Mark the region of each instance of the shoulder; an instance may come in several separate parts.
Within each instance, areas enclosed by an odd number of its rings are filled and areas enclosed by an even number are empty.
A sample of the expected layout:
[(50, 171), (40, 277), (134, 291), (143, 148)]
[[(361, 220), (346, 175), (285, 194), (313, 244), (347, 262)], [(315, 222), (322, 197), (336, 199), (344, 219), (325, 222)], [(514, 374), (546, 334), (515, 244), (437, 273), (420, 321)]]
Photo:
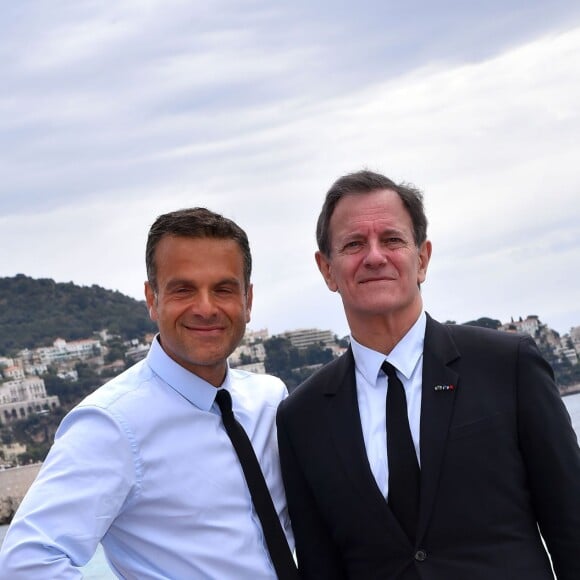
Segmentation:
[(322, 398), (326, 394), (334, 393), (344, 381), (351, 375), (354, 381), (354, 361), (352, 352), (349, 348), (345, 353), (338, 358), (326, 364), (314, 373), (294, 390), (288, 397), (281, 406), (280, 411), (283, 412), (287, 409), (291, 409), (296, 408), (302, 410), (309, 408), (313, 408), (313, 403)]
[(523, 365), (540, 363), (543, 367), (547, 365), (538, 348), (533, 338), (529, 335), (466, 325), (442, 324), (430, 319), (427, 326), (425, 338), (425, 351), (448, 360), (460, 359), (460, 367), (484, 370), (491, 372), (499, 370), (517, 369)]
[(281, 400), (287, 396), (287, 390), (284, 382), (280, 379), (272, 375), (255, 373), (247, 371), (232, 368), (230, 371), (230, 380), (234, 389), (249, 393), (255, 398), (259, 398), (273, 404), (278, 404)]
[(83, 424), (95, 420), (101, 423), (113, 425), (131, 437), (138, 431), (150, 428), (169, 414), (175, 414), (185, 402), (155, 374), (145, 360), (137, 363), (95, 390), (70, 411), (63, 421), (63, 425)]
[(132, 398), (142, 395), (143, 391), (152, 387), (155, 381), (155, 376), (151, 368), (147, 365), (145, 360), (137, 363), (98, 388), (79, 403), (76, 408), (92, 407), (96, 407), (104, 409), (110, 409), (121, 408), (129, 403)]
[(535, 344), (531, 336), (469, 325), (457, 324), (442, 324), (430, 318), (426, 332), (426, 342), (438, 340), (442, 334), (447, 335), (460, 347), (495, 348), (500, 349), (517, 349), (522, 342)]
[(148, 395), (149, 390), (146, 385), (154, 380), (154, 375), (146, 365), (138, 363), (97, 389), (71, 410), (62, 420), (55, 435), (55, 442), (49, 456), (59, 461), (65, 461), (71, 465), (83, 454), (85, 462), (89, 462), (87, 458), (93, 458), (90, 462), (94, 465), (100, 465), (98, 461), (119, 462), (119, 471), (126, 465), (137, 469), (139, 450), (139, 438), (136, 431), (144, 426), (148, 428), (161, 415), (160, 404), (151, 405), (151, 399)]
[(327, 363), (308, 378), (303, 383), (299, 388), (309, 386), (322, 385), (326, 384), (329, 380), (335, 380), (336, 376), (342, 378), (346, 372), (354, 371), (354, 359), (350, 347), (346, 352), (339, 357)]

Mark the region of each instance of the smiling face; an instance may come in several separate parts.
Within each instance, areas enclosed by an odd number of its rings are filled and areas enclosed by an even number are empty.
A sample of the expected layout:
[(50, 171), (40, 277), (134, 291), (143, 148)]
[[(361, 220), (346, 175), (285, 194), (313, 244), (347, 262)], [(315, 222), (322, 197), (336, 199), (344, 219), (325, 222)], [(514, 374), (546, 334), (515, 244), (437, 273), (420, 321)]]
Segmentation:
[(427, 241), (417, 248), (413, 236), (413, 228), (410, 216), (397, 193), (391, 190), (380, 190), (369, 193), (347, 195), (338, 202), (330, 220), (330, 255), (326, 256), (318, 251), (316, 255), (317, 264), (330, 291), (339, 291), (352, 334), (365, 345), (364, 334), (377, 323), (392, 329), (394, 333), (406, 331), (415, 322), (421, 311), (422, 303), (419, 285), (424, 281), (431, 252), (431, 243)]
[(167, 235), (160, 240), (155, 251), (157, 293), (148, 281), (145, 285), (145, 293), (151, 319), (158, 324), (161, 344), (166, 353), (179, 364), (215, 386), (220, 386), (225, 376), (227, 358), (237, 346), (243, 337), (246, 324), (250, 319), (252, 299), (252, 287), (245, 289), (243, 256), (239, 246), (234, 240), (217, 238), (195, 238)]

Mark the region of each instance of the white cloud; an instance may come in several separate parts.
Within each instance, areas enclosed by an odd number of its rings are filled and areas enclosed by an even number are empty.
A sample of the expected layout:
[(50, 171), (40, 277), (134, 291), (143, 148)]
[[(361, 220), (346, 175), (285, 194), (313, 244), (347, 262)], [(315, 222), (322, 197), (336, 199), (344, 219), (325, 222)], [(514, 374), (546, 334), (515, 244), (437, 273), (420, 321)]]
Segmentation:
[[(144, 242), (147, 229), (158, 213), (189, 205), (204, 205), (236, 219), (248, 231), (255, 258), (256, 299), (252, 327), (288, 328), (316, 326), (346, 333), (340, 301), (326, 290), (314, 264), (314, 225), (326, 190), (338, 175), (367, 166), (398, 180), (411, 181), (424, 189), (435, 249), (430, 275), (424, 289), (427, 308), (440, 318), (462, 321), (484, 315), (501, 318), (534, 313), (561, 330), (580, 321), (574, 290), (579, 286), (580, 245), (576, 143), (580, 128), (579, 27), (560, 34), (551, 33), (481, 61), (447, 64), (444, 58), (392, 75), (383, 61), (364, 63), (374, 74), (361, 83), (338, 82), (330, 70), (314, 79), (311, 72), (325, 70), (319, 59), (327, 50), (323, 37), (307, 42), (300, 32), (286, 32), (280, 45), (269, 47), (279, 28), (267, 29), (285, 14), (254, 4), (255, 28), (243, 28), (244, 13), (232, 12), (218, 26), (215, 13), (176, 2), (173, 14), (154, 1), (138, 16), (136, 3), (124, 3), (116, 17), (97, 11), (86, 23), (80, 15), (53, 27), (20, 54), (31, 67), (58, 70), (53, 78), (16, 77), (12, 91), (0, 101), (3, 185), (0, 194), (0, 243), (9, 250), (0, 275), (24, 274), (110, 287), (141, 298)], [(200, 35), (187, 34), (187, 21), (193, 18)], [(261, 45), (255, 32), (264, 30), (267, 36)], [(34, 52), (46, 52), (35, 62)]]

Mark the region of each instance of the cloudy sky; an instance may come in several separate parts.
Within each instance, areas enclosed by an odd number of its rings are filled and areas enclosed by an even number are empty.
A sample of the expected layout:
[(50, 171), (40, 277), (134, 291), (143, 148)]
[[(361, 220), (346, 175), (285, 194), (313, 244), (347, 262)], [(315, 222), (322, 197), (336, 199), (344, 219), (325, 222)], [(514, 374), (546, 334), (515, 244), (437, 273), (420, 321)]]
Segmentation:
[(423, 293), (427, 310), (438, 319), (462, 322), (486, 315), (503, 320), (533, 314), (563, 334), (580, 322), (580, 4), (575, 0), (406, 1), (218, 0), (20, 1), (3, 3), (0, 24), (0, 276), (26, 275), (85, 285), (97, 284), (141, 299), (145, 272), (143, 255), (147, 230), (159, 213), (200, 204), (235, 219), (248, 232), (255, 260), (253, 329), (268, 328), (272, 334), (288, 329), (318, 327), (344, 335), (347, 329), (339, 298), (327, 291), (313, 261), (315, 223), (326, 190), (339, 175), (367, 167), (424, 190), (434, 251)]

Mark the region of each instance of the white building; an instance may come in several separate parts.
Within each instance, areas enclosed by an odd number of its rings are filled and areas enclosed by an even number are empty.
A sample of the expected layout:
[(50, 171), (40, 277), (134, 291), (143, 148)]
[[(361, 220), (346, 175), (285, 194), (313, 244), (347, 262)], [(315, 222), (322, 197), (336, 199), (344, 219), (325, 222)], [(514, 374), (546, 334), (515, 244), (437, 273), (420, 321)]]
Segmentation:
[(265, 361), (266, 353), (263, 343), (255, 343), (251, 344), (240, 344), (229, 357), (229, 361), (232, 366), (239, 367), (242, 363), (242, 359), (250, 360), (253, 362), (261, 362)]
[(308, 329), (299, 329), (297, 330), (283, 332), (282, 336), (289, 339), (292, 345), (296, 348), (301, 349), (313, 345), (318, 345), (321, 343), (324, 345), (335, 343), (335, 336), (330, 330)]
[(54, 341), (53, 346), (49, 347), (40, 347), (33, 350), (33, 358), (41, 364), (51, 364), (66, 360), (84, 360), (100, 354), (101, 350), (101, 344), (99, 340), (93, 339), (87, 339), (70, 342), (59, 338)]
[(0, 386), (0, 424), (5, 424), (17, 419), (22, 419), (34, 413), (39, 413), (43, 411), (53, 409), (61, 405), (60, 404), (57, 396), (48, 396), (43, 379), (36, 377), (27, 377), (27, 378), (5, 381)]
[(1, 367), (7, 367), (14, 366), (14, 361), (13, 359), (8, 357), (0, 356), (0, 369), (1, 371)]
[(3, 369), (2, 372), (3, 377), (8, 380), (13, 380), (24, 379), (25, 375), (24, 371), (21, 367), (17, 366), (11, 366)]
[(247, 328), (242, 341), (242, 344), (252, 344), (258, 342), (262, 342), (269, 338), (269, 333), (267, 328), (259, 330), (253, 331), (248, 329)]
[(507, 331), (517, 332), (526, 334), (534, 336), (539, 329), (541, 325), (540, 321), (538, 316), (534, 315), (528, 315), (526, 319), (524, 320), (521, 319), (517, 321), (511, 320), (511, 322), (504, 324), (500, 327), (500, 330)]
[(572, 327), (570, 330), (570, 337), (574, 346), (576, 350), (576, 351), (580, 352), (580, 326), (575, 326), (577, 327)]

